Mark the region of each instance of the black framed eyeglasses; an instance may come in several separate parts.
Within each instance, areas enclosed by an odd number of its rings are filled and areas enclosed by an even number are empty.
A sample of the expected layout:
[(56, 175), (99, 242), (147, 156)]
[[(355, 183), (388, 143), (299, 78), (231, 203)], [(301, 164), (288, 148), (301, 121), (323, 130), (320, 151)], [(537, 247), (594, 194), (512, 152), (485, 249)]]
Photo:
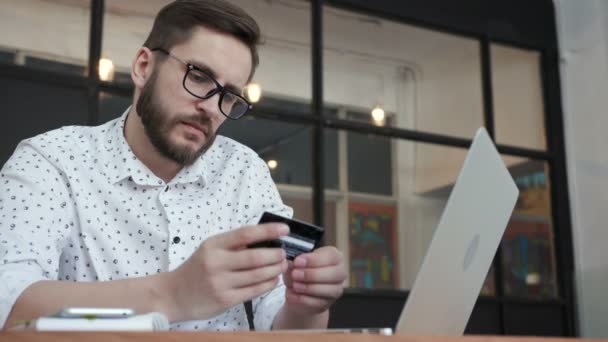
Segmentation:
[(185, 90), (192, 95), (198, 98), (205, 100), (210, 98), (216, 94), (220, 93), (218, 106), (223, 115), (230, 119), (236, 120), (243, 116), (248, 111), (254, 107), (244, 97), (229, 90), (223, 86), (213, 77), (208, 73), (194, 65), (186, 62), (167, 51), (161, 48), (154, 48), (150, 51), (157, 52), (161, 52), (169, 56), (183, 64), (187, 67), (182, 83)]

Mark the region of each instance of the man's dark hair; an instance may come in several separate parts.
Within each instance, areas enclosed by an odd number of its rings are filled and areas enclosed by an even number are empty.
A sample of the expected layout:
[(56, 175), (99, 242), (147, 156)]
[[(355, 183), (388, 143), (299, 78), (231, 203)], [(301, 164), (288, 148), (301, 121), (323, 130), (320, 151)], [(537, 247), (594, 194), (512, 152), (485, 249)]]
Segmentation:
[(185, 42), (191, 38), (193, 31), (197, 26), (201, 26), (231, 35), (246, 45), (251, 50), (252, 64), (251, 77), (259, 63), (259, 58), (256, 46), (260, 43), (260, 30), (255, 20), (239, 7), (223, 0), (177, 0), (163, 7), (157, 15), (150, 33), (144, 44), (147, 48), (162, 48), (168, 51), (174, 46)]

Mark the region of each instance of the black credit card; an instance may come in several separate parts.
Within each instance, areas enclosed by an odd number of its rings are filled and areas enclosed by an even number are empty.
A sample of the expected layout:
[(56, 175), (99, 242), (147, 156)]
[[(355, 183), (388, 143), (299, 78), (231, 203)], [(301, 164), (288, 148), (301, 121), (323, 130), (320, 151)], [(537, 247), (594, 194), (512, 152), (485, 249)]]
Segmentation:
[(319, 246), (324, 232), (323, 228), (315, 225), (294, 219), (291, 219), (267, 212), (264, 212), (258, 224), (269, 223), (284, 223), (289, 226), (290, 232), (288, 235), (276, 240), (265, 241), (250, 245), (250, 248), (264, 247), (271, 248), (281, 247), (285, 250), (287, 259), (292, 260), (302, 253), (307, 253), (312, 251)]

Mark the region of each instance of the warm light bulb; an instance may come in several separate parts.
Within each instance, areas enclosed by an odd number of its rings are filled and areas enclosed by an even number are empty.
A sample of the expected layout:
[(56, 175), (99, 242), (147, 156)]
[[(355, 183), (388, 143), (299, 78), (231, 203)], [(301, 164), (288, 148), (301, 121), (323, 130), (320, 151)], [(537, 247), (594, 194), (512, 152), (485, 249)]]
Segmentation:
[(379, 105), (376, 105), (378, 106), (374, 107), (371, 113), (373, 121), (377, 124), (379, 125), (383, 125), (385, 121), (385, 112), (383, 108)]
[(540, 282), (540, 274), (539, 274), (535, 272), (532, 272), (528, 274), (527, 273), (525, 281), (527, 285), (531, 286), (538, 285)]
[(267, 163), (269, 168), (272, 170), (276, 169), (278, 165), (278, 162), (275, 160), (269, 160)]
[(114, 66), (113, 62), (109, 59), (105, 58), (101, 58), (99, 62), (99, 76), (100, 80), (105, 81), (110, 81), (113, 79), (114, 75)]
[(260, 99), (262, 95), (262, 90), (260, 85), (256, 83), (250, 83), (247, 87), (246, 92), (248, 100), (253, 103), (257, 103)]

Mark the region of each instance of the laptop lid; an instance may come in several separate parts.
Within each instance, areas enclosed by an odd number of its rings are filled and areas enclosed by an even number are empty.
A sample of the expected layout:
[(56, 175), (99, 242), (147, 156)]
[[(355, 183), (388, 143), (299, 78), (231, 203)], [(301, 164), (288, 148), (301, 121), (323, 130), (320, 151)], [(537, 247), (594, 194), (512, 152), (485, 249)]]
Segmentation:
[(449, 198), (404, 308), (395, 329), (397, 334), (418, 335), (462, 335), (464, 331), (518, 197), (519, 191), (485, 129), (481, 127), (477, 132)]

